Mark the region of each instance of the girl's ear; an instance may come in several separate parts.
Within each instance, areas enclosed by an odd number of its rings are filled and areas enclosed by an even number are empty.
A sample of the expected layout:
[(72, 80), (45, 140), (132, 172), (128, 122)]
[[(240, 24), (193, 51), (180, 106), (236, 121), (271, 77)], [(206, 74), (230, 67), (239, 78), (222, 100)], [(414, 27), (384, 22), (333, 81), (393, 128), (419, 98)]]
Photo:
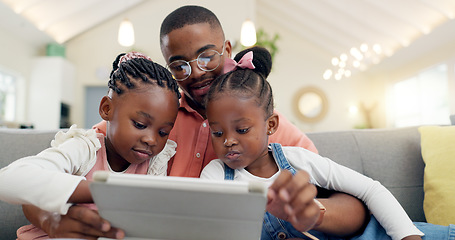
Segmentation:
[(101, 100), (99, 108), (99, 113), (101, 118), (106, 121), (109, 121), (111, 116), (112, 108), (113, 103), (111, 98), (107, 96), (104, 96)]
[(273, 113), (267, 120), (266, 125), (267, 123), (267, 134), (270, 135), (271, 135), (277, 131), (279, 123), (279, 116), (275, 113)]

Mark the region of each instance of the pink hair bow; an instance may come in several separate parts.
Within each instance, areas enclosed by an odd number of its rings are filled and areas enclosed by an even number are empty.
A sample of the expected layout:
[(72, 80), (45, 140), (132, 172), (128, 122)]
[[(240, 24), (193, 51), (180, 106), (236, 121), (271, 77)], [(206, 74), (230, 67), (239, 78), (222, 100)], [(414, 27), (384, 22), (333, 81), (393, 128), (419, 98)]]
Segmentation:
[(255, 69), (255, 67), (252, 61), (253, 61), (253, 53), (252, 51), (248, 51), (237, 63), (235, 60), (228, 58), (226, 58), (224, 66), (223, 73), (227, 73), (234, 70), (238, 68), (244, 69), (248, 68), (249, 69)]

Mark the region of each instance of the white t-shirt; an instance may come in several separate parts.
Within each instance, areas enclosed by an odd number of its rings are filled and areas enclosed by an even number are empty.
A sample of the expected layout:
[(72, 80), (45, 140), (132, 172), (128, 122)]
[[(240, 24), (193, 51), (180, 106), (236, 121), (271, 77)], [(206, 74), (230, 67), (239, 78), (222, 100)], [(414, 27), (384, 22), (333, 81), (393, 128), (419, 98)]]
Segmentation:
[[(372, 179), (353, 170), (336, 163), (330, 159), (326, 158), (300, 147), (282, 147), (285, 156), (291, 166), (297, 170), (304, 170), (310, 174), (310, 182), (315, 185), (327, 189), (350, 194), (365, 202), (370, 211), (384, 228), (389, 236), (393, 239), (401, 239), (410, 235), (425, 235), (416, 228), (402, 207), (393, 195), (379, 182)], [(220, 180), (224, 179), (225, 174), (224, 169), (224, 165), (221, 160), (217, 159), (210, 162), (203, 170), (201, 174), (201, 178)], [(244, 169), (235, 169), (234, 181), (245, 181), (258, 180), (266, 182), (270, 186), (280, 173), (281, 169), (270, 178), (261, 178), (253, 175)]]
[[(55, 138), (51, 143), (51, 147), (34, 156), (25, 157), (15, 161), (0, 170), (0, 200), (14, 204), (29, 204), (34, 205), (44, 210), (61, 214), (66, 214), (71, 204), (66, 203), (80, 182), (86, 179), (84, 176), (94, 167), (97, 160), (97, 152), (102, 146), (94, 130), (77, 129), (74, 125), (66, 132), (61, 131), (56, 134)], [(149, 168), (146, 174), (159, 175), (166, 175), (167, 165), (169, 160), (175, 153), (176, 143), (169, 139), (164, 149), (150, 160)]]

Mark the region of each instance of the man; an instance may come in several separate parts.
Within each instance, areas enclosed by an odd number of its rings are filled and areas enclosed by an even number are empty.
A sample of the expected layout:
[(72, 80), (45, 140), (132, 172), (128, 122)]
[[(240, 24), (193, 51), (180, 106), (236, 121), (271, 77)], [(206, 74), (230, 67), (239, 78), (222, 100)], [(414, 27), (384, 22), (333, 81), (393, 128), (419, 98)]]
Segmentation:
[[(215, 78), (223, 73), (224, 60), (231, 57), (232, 47), (230, 41), (225, 39), (224, 33), (221, 25), (214, 13), (207, 9), (199, 6), (183, 6), (168, 15), (162, 22), (160, 33), (160, 43), (163, 56), (184, 94), (181, 99), (179, 113), (170, 137), (177, 142), (178, 146), (176, 155), (170, 165), (169, 175), (186, 176), (199, 176), (201, 170), (209, 161), (216, 158), (211, 143), (211, 136), (205, 114), (204, 98)], [(331, 198), (320, 200), (332, 215), (324, 217), (327, 225), (321, 224), (319, 230), (337, 234), (351, 234), (360, 229), (365, 217), (365, 211), (363, 205), (356, 199), (345, 194), (334, 194)], [(269, 142), (276, 142), (289, 146), (300, 146), (317, 153), (315, 146), (308, 137), (288, 121), (284, 116), (280, 115), (280, 126), (277, 132), (270, 137)], [(353, 214), (349, 211), (355, 211), (359, 215)], [(347, 210), (344, 214), (342, 210)]]
[[(218, 76), (223, 73), (224, 60), (231, 57), (232, 47), (230, 41), (225, 39), (223, 30), (217, 17), (208, 9), (197, 6), (184, 6), (169, 14), (163, 21), (160, 32), (160, 43), (163, 56), (184, 94), (180, 102), (180, 107), (176, 122), (169, 138), (177, 142), (177, 152), (169, 163), (168, 175), (174, 176), (199, 177), (203, 167), (216, 157), (211, 144), (211, 136), (209, 126), (205, 115), (204, 98), (212, 82)], [(121, 237), (123, 233), (116, 229), (112, 229), (108, 223), (100, 218), (97, 214), (82, 207), (75, 206), (64, 216), (59, 219), (50, 218), (48, 213), (39, 212), (35, 207), (25, 206), (24, 212), (30, 221), (43, 229), (51, 236), (51, 231), (60, 233), (52, 236), (95, 238), (100, 235), (112, 238)], [(319, 200), (328, 210), (317, 230), (340, 235), (351, 234), (359, 230), (363, 225), (365, 218), (366, 211), (362, 203), (356, 199), (345, 194), (337, 193), (326, 199)], [(318, 152), (310, 139), (282, 116), (280, 114), (280, 129), (270, 138), (270, 142), (277, 142), (283, 145), (304, 147), (314, 152)], [(95, 126), (97, 131), (105, 133), (106, 127), (105, 123), (101, 122)], [(295, 188), (295, 185), (275, 184), (281, 188)], [(313, 212), (313, 215), (321, 213)]]
[[(210, 161), (216, 158), (211, 143), (211, 136), (205, 113), (204, 98), (215, 78), (223, 73), (223, 67), (226, 58), (230, 58), (232, 49), (230, 41), (225, 39), (224, 33), (220, 23), (214, 14), (207, 9), (197, 6), (184, 6), (174, 11), (165, 18), (161, 26), (160, 37), (161, 50), (170, 70), (178, 82), (180, 87), (184, 93), (180, 103), (179, 113), (170, 138), (178, 143), (178, 149), (173, 161), (171, 162), (169, 175), (199, 177), (203, 167)], [(316, 147), (309, 138), (282, 116), (280, 116), (280, 129), (270, 138), (270, 142), (277, 142), (287, 145), (303, 147), (317, 153)], [(204, 59), (210, 59), (209, 63)]]

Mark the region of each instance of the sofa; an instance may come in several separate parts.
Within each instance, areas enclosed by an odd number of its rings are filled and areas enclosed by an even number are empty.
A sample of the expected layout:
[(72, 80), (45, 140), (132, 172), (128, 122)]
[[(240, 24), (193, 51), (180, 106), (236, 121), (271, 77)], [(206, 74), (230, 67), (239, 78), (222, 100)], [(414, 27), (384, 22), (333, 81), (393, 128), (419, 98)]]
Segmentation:
[[(407, 128), (387, 129), (373, 129), (306, 133), (312, 139), (322, 156), (328, 157), (337, 162), (353, 169), (379, 181), (390, 190), (402, 205), (413, 221), (426, 221), (423, 209), (423, 201), (424, 197), (423, 184), (424, 164), (422, 158), (420, 144), (420, 135), (416, 126)], [(16, 159), (26, 156), (35, 154), (48, 147), (57, 130), (9, 129), (0, 128), (0, 169)], [(28, 223), (23, 214), (20, 206), (8, 204), (0, 201), (0, 239), (15, 239), (17, 228)]]

